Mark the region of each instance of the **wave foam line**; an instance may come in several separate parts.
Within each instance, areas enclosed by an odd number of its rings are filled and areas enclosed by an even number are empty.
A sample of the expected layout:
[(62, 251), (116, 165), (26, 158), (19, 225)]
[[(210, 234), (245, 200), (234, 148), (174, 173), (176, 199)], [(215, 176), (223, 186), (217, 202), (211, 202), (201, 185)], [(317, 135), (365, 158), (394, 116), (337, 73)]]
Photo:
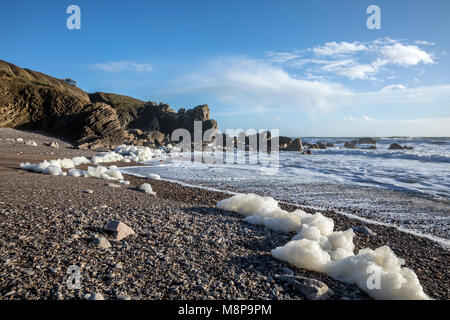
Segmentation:
[[(347, 217), (351, 219), (360, 221), (371, 225), (375, 225), (394, 228), (399, 231), (430, 240), (439, 244), (445, 249), (448, 250), (450, 249), (450, 241), (446, 239), (435, 236), (428, 234), (421, 233), (421, 232), (409, 229), (390, 223), (373, 220), (346, 212), (336, 210), (332, 210), (336, 213)], [(162, 181), (179, 184), (185, 187), (190, 187), (233, 195), (239, 194), (240, 193), (231, 191), (212, 187), (208, 187), (196, 184), (192, 184), (176, 180), (161, 177)], [(306, 208), (313, 209), (317, 211), (324, 211), (328, 208), (322, 207), (310, 206), (287, 202), (283, 201), (279, 201), (279, 203), (290, 205), (294, 206), (298, 208)], [(122, 173), (130, 175), (141, 178), (148, 178), (144, 175), (143, 175), (126, 170), (128, 170), (136, 168), (136, 166), (131, 166), (127, 167), (123, 167), (119, 168), (122, 172)], [(152, 166), (139, 166), (139, 168), (155, 168)]]

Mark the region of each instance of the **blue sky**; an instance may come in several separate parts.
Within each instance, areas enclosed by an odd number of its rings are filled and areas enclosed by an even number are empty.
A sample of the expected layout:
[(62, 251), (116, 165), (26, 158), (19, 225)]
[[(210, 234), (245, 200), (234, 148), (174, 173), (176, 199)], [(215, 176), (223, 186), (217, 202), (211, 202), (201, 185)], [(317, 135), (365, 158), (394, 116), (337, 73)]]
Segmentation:
[[(79, 87), (90, 92), (101, 91), (119, 93), (142, 99), (168, 103), (175, 109), (207, 103), (220, 128), (279, 128), (282, 135), (299, 136), (382, 136), (401, 135), (424, 136), (450, 136), (450, 18), (450, 4), (449, 0), (413, 1), (348, 0), (344, 1), (305, 0), (301, 1), (194, 1), (15, 1), (0, 2), (0, 59), (61, 78), (69, 77), (77, 81)], [(81, 9), (81, 30), (67, 30), (66, 25), (66, 7), (76, 3)], [(366, 8), (373, 3), (381, 8), (381, 30), (369, 30), (366, 26)]]

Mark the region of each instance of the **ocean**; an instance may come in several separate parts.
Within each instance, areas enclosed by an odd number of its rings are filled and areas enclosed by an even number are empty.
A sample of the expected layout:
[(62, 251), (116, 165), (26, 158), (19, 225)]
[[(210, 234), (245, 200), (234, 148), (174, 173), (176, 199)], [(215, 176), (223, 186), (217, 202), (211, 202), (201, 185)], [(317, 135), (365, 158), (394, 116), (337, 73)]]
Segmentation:
[[(203, 154), (204, 158), (215, 158), (221, 160), (214, 163), (191, 162), (191, 155), (183, 155), (149, 161), (144, 167), (133, 167), (122, 169), (123, 173), (136, 174), (142, 176), (152, 173), (160, 175), (163, 179), (211, 188), (240, 192), (253, 192), (258, 194), (271, 196), (280, 201), (304, 205), (320, 209), (332, 209), (351, 213), (366, 219), (394, 225), (415, 232), (447, 240), (449, 239), (448, 227), (450, 220), (450, 138), (425, 138), (391, 137), (377, 138), (377, 150), (347, 149), (342, 145), (355, 138), (343, 138), (302, 138), (304, 142), (314, 143), (319, 141), (334, 143), (335, 147), (324, 150), (313, 150), (314, 155), (302, 155), (298, 152), (280, 152), (278, 166), (275, 174), (269, 174), (261, 169), (261, 164), (246, 164), (244, 160), (252, 154), (248, 152), (239, 152), (235, 154), (238, 164), (222, 163), (222, 155), (217, 152)], [(391, 143), (412, 146), (414, 150), (388, 150)], [(259, 154), (260, 159), (264, 159), (265, 155)]]

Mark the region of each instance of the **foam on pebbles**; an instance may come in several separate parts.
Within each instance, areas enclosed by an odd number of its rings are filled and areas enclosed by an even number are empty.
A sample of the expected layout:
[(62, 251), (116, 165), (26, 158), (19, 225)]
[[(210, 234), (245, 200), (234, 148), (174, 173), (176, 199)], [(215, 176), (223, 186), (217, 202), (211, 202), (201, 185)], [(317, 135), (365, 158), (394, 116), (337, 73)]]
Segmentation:
[[(123, 184), (129, 184), (129, 182), (125, 181), (119, 169), (115, 166), (105, 167), (97, 164), (103, 163), (120, 162), (143, 162), (148, 161), (156, 157), (164, 156), (170, 150), (166, 149), (152, 149), (148, 147), (143, 147), (122, 145), (109, 152), (102, 152), (95, 155), (90, 160), (85, 157), (75, 157), (71, 159), (60, 159), (47, 161), (47, 160), (37, 164), (21, 163), (20, 167), (25, 170), (52, 175), (67, 175), (77, 177), (93, 177), (110, 180), (117, 180)], [(77, 165), (95, 163), (98, 166), (89, 166), (87, 170), (74, 169)], [(161, 176), (154, 174), (150, 174), (149, 178), (159, 180)], [(60, 146), (55, 142), (51, 143), (46, 143), (46, 145), (56, 148)], [(61, 169), (70, 169), (67, 174)]]
[(361, 249), (355, 256), (353, 239), (356, 233), (351, 229), (344, 231), (334, 231), (334, 221), (320, 213), (310, 214), (300, 210), (289, 212), (285, 211), (278, 207), (277, 201), (269, 197), (262, 197), (255, 194), (240, 194), (218, 202), (217, 207), (226, 210), (236, 212), (246, 217), (247, 222), (264, 225), (270, 229), (285, 232), (297, 232), (292, 240), (284, 245), (272, 250), (272, 256), (277, 259), (285, 261), (297, 267), (325, 273), (336, 279), (347, 283), (356, 285), (375, 299), (429, 299), (423, 290), (415, 273), (410, 269), (403, 266), (405, 261), (397, 257), (389, 246), (383, 246), (375, 250), (369, 249)]
[(144, 192), (149, 194), (153, 196), (156, 196), (156, 194), (152, 189), (151, 185), (147, 183), (145, 183), (141, 185), (139, 189)]

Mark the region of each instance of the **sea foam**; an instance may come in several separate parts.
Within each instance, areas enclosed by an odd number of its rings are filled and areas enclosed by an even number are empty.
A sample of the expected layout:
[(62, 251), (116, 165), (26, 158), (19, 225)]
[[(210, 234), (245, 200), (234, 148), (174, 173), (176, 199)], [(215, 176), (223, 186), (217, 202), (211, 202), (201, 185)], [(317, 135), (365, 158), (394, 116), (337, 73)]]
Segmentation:
[(285, 261), (297, 267), (325, 273), (336, 279), (356, 285), (375, 299), (429, 299), (429, 297), (425, 294), (416, 274), (410, 269), (403, 267), (404, 261), (396, 256), (389, 246), (383, 246), (375, 250), (369, 249), (361, 249), (355, 256), (353, 239), (355, 235), (352, 229), (344, 231), (334, 231), (334, 221), (320, 213), (310, 214), (300, 210), (288, 212), (278, 207), (277, 201), (269, 197), (262, 197), (255, 194), (239, 194), (218, 202), (217, 207), (226, 210), (236, 212), (246, 217), (245, 221), (264, 225), (270, 229), (285, 232), (297, 232), (293, 239), (283, 246), (273, 249), (271, 253), (277, 259)]

